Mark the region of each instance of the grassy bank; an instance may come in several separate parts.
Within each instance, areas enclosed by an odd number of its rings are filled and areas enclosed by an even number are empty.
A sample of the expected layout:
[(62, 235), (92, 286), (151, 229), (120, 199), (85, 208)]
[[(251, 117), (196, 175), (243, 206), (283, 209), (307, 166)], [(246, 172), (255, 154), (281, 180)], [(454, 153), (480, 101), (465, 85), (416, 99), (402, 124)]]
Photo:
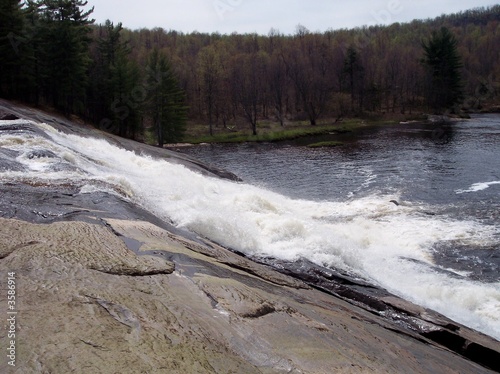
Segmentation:
[(303, 121), (292, 122), (288, 123), (283, 127), (274, 122), (264, 122), (258, 123), (257, 130), (257, 135), (252, 135), (248, 127), (236, 126), (230, 129), (226, 128), (216, 128), (213, 136), (205, 135), (207, 131), (206, 126), (191, 124), (184, 140), (184, 142), (192, 144), (211, 143), (230, 143), (253, 142), (273, 142), (297, 139), (302, 137), (351, 132), (371, 126), (394, 124), (400, 122), (393, 119), (380, 120), (360, 119), (349, 119), (339, 122), (332, 120), (324, 120), (314, 127)]

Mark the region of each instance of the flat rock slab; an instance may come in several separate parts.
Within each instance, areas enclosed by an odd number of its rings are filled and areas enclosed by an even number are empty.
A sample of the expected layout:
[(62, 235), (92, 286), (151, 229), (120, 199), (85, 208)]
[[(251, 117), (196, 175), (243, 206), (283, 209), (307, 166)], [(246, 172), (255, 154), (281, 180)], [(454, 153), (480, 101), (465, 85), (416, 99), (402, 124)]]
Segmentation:
[(12, 266), (16, 267), (16, 260), (22, 260), (29, 252), (31, 262), (44, 262), (44, 259), (52, 259), (57, 262), (63, 262), (70, 265), (77, 265), (88, 269), (110, 274), (140, 276), (159, 274), (171, 274), (175, 268), (173, 264), (159, 258), (150, 256), (138, 257), (128, 250), (124, 243), (109, 230), (102, 226), (96, 225), (91, 225), (81, 222), (59, 222), (48, 225), (40, 225), (34, 226), (25, 222), (12, 220), (8, 221), (0, 219), (0, 259), (16, 254), (10, 259)]
[[(35, 224), (12, 219), (0, 219), (0, 274), (16, 271), (18, 303), (16, 368), (8, 368), (5, 357), (0, 358), (2, 372), (19, 373), (249, 373), (486, 373), (490, 371), (451, 352), (386, 328), (384, 320), (334, 297), (306, 286), (297, 280), (275, 272), (262, 265), (252, 264), (246, 272), (247, 260), (214, 245), (206, 246), (177, 236), (149, 222), (108, 219), (107, 224), (86, 222), (61, 222), (49, 224)], [(5, 311), (7, 292), (1, 292), (0, 304)], [(125, 237), (138, 243), (133, 250), (127, 247)], [(6, 347), (7, 337), (2, 333), (1, 344)]]

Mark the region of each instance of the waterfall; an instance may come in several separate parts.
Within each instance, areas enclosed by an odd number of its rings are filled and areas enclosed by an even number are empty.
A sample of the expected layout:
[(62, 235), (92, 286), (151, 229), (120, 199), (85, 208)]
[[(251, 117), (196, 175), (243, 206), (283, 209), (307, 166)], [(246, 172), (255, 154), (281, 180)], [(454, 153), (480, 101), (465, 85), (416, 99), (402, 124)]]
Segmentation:
[(316, 264), (341, 270), (384, 288), (393, 293), (415, 303), (435, 310), (459, 322), (500, 339), (500, 283), (484, 283), (468, 279), (464, 274), (438, 266), (432, 258), (435, 245), (466, 245), (486, 247), (495, 243), (496, 228), (475, 222), (425, 214), (432, 207), (408, 204), (397, 206), (389, 202), (399, 196), (374, 194), (343, 202), (313, 201), (294, 199), (253, 185), (205, 176), (182, 165), (125, 150), (103, 140), (58, 132), (50, 125), (19, 121), (0, 121), (0, 128), (13, 125), (28, 124), (33, 131), (0, 131), (0, 158), (4, 166), (0, 168), (0, 182), (4, 184), (42, 181), (49, 184), (68, 183), (79, 186), (80, 194), (88, 194), (98, 190), (116, 194), (144, 208), (162, 219), (173, 221), (175, 225), (251, 256), (266, 257), (293, 261), (304, 258)]

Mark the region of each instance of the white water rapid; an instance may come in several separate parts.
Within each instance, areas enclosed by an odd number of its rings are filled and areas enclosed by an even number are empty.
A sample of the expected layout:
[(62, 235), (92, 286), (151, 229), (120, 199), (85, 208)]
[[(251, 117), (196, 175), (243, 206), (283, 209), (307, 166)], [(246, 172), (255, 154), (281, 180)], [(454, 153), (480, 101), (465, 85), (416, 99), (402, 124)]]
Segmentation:
[[(473, 281), (448, 269), (440, 269), (433, 263), (433, 247), (442, 242), (486, 247), (493, 244), (498, 235), (498, 228), (471, 221), (452, 220), (444, 216), (432, 216), (424, 213), (433, 209), (428, 206), (396, 205), (389, 202), (399, 196), (370, 196), (345, 202), (318, 202), (294, 199), (251, 185), (207, 177), (179, 165), (137, 154), (116, 147), (102, 140), (61, 133), (44, 124), (36, 124), (49, 138), (28, 134), (7, 132), (0, 136), (0, 147), (17, 153), (16, 160), (26, 166), (24, 171), (0, 171), (0, 183), (30, 181), (49, 183), (77, 182), (83, 185), (81, 194), (103, 189), (120, 194), (162, 218), (172, 220), (175, 225), (188, 229), (219, 243), (250, 255), (267, 256), (289, 260), (305, 258), (320, 265), (342, 269), (359, 276), (417, 304), (433, 309), (461, 323), (483, 332), (500, 340), (500, 283), (484, 283)], [(34, 150), (48, 150), (58, 157), (27, 157)], [(15, 121), (0, 121), (1, 126)]]

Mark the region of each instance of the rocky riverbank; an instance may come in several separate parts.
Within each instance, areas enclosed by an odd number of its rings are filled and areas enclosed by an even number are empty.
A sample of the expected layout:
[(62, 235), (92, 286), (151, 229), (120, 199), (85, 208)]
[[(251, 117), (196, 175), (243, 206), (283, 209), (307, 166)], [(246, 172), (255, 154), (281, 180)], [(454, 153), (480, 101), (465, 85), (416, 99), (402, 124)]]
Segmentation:
[[(14, 373), (374, 373), (489, 373), (498, 370), (500, 345), (497, 341), (381, 291), (336, 274), (302, 274), (300, 270), (274, 264), (277, 269), (250, 260), (193, 234), (178, 229), (114, 194), (100, 192), (80, 194), (78, 185), (41, 185), (25, 181), (0, 185), (0, 269), (4, 286), (9, 273), (15, 272), (17, 304), (15, 347), (15, 367), (9, 366), (6, 355), (0, 358), (1, 372)], [(150, 152), (153, 157), (167, 157), (202, 172), (235, 178), (231, 175), (170, 152), (108, 136), (43, 113), (1, 102), (0, 109), (18, 116), (52, 124), (57, 128), (89, 136), (101, 136), (137, 152)], [(7, 286), (0, 295), (1, 310), (7, 315)], [(6, 351), (10, 343), (6, 328), (1, 332), (1, 345)]]

